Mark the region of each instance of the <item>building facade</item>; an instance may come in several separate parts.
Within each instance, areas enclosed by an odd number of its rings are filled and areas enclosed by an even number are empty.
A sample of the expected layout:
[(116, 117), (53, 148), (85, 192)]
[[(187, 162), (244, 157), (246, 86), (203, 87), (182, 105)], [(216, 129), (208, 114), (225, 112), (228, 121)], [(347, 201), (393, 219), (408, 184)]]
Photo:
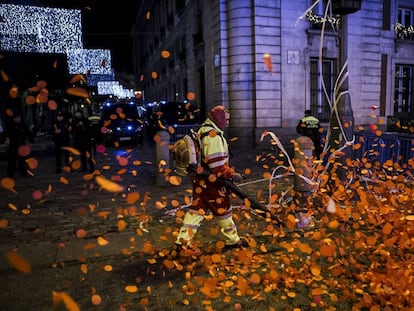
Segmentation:
[[(338, 60), (341, 42), (339, 33), (341, 16), (330, 14), (330, 1), (294, 0), (161, 0), (153, 3), (144, 0), (131, 33), (134, 41), (134, 68), (147, 101), (184, 100), (191, 91), (196, 97), (191, 101), (200, 107), (203, 116), (215, 104), (223, 104), (231, 110), (232, 115), (229, 132), (230, 136), (237, 136), (242, 144), (255, 145), (263, 131), (268, 130), (288, 137), (297, 135), (294, 128), (306, 109), (310, 109), (327, 126), (334, 99), (338, 76), (342, 69)], [(354, 117), (354, 125), (386, 124), (389, 116), (414, 115), (413, 81), (414, 77), (414, 0), (363, 0), (360, 8), (357, 12), (347, 15), (347, 58), (348, 86)]]

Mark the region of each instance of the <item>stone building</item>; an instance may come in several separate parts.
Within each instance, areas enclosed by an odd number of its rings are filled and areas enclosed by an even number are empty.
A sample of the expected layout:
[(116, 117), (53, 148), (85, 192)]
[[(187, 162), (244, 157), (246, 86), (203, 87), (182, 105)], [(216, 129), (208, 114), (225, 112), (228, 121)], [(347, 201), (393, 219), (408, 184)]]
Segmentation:
[[(199, 106), (203, 115), (214, 105), (222, 103), (231, 109), (230, 135), (238, 136), (240, 142), (255, 146), (263, 130), (271, 130), (278, 134), (296, 135), (294, 128), (306, 109), (311, 109), (327, 127), (334, 96), (336, 78), (341, 70), (339, 62), (340, 44), (339, 28), (340, 16), (325, 13), (327, 1), (319, 1), (313, 8), (314, 0), (161, 0), (154, 2), (144, 0), (131, 32), (134, 43), (134, 67), (147, 101), (174, 100), (184, 100), (189, 92), (195, 92), (194, 103)], [(347, 46), (349, 86), (355, 125), (386, 124), (389, 116), (414, 115), (413, 87), (414, 83), (414, 2), (410, 0), (363, 0), (360, 10), (347, 16)]]

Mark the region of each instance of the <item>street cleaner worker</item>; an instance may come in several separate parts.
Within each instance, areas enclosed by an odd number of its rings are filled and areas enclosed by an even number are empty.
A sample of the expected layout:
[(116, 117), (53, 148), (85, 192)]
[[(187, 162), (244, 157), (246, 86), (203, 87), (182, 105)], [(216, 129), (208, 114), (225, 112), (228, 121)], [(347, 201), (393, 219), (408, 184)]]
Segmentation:
[[(242, 241), (232, 217), (231, 204), (230, 200), (231, 196), (230, 190), (226, 185), (225, 180), (241, 181), (243, 176), (235, 171), (229, 164), (229, 155), (228, 144), (224, 136), (224, 129), (229, 125), (230, 113), (221, 104), (211, 109), (207, 118), (198, 131), (199, 136), (203, 137), (201, 143), (202, 160), (203, 164), (209, 172), (201, 174), (197, 173), (191, 176), (193, 192), (192, 203), (188, 210), (185, 214), (183, 222), (175, 242), (181, 250), (193, 252), (196, 255), (201, 252), (192, 244), (193, 239), (203, 220), (205, 215), (210, 212), (218, 219), (218, 223), (225, 240), (226, 248), (242, 247)], [(201, 135), (206, 132), (211, 132), (207, 135)]]

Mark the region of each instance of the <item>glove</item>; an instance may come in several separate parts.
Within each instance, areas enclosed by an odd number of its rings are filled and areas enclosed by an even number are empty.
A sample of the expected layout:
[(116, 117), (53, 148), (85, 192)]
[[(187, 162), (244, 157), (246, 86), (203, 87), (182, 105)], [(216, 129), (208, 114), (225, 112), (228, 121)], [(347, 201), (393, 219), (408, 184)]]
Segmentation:
[(234, 173), (233, 178), (232, 176), (232, 181), (235, 182), (239, 182), (243, 180), (244, 178), (245, 180), (245, 176), (242, 174), (238, 173)]

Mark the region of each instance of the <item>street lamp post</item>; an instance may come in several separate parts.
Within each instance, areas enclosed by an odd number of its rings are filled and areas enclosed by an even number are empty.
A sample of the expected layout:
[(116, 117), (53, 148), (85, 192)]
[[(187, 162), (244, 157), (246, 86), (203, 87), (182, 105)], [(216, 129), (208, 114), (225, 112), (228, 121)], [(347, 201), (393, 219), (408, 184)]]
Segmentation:
[[(337, 175), (341, 180), (345, 180), (346, 176), (346, 158), (352, 158), (353, 149), (351, 145), (345, 147), (345, 143), (352, 140), (354, 125), (354, 119), (350, 95), (348, 91), (348, 79), (347, 68), (344, 68), (343, 74), (341, 76), (338, 92), (334, 95), (338, 99), (335, 112), (335, 107), (331, 114), (329, 126), (330, 128), (330, 137), (329, 142), (331, 150), (335, 151), (342, 148), (342, 152), (337, 155), (337, 161), (341, 164), (338, 168)], [(362, 0), (332, 0), (332, 13), (341, 15), (340, 28), (339, 68), (341, 69), (345, 66), (347, 61), (348, 37), (348, 26), (347, 15), (355, 12), (360, 9)]]

